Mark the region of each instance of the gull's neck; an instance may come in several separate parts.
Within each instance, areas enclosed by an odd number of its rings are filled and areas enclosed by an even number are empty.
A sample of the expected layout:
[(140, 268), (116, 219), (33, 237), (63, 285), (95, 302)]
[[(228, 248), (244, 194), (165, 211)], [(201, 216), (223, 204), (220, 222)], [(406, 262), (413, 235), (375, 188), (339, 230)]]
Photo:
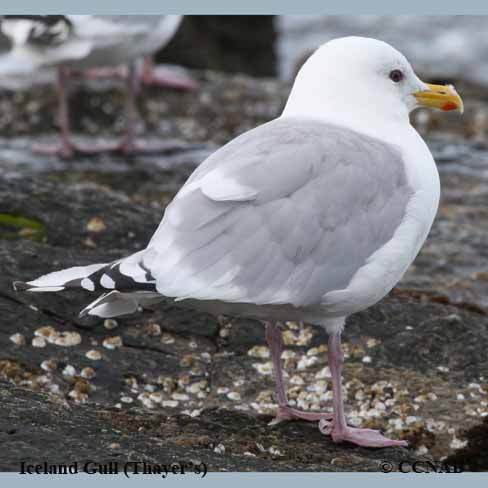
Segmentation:
[(311, 104), (308, 100), (302, 101), (298, 101), (290, 97), (280, 118), (289, 118), (311, 120), (345, 127), (381, 140), (388, 143), (403, 145), (402, 142), (411, 135), (412, 132), (416, 133), (415, 129), (411, 126), (407, 111), (390, 116), (382, 116), (371, 107), (358, 108), (358, 105), (339, 104), (329, 101), (325, 102), (323, 110), (317, 110), (318, 106), (318, 100)]
[(379, 93), (376, 87), (365, 86), (339, 78), (336, 73), (326, 77), (327, 83), (324, 87), (323, 77), (312, 77), (302, 70), (297, 76), (282, 114), (282, 118), (289, 118), (310, 119), (347, 127), (351, 129), (391, 143), (398, 143), (414, 130), (410, 124), (408, 108), (390, 93)]
[[(306, 120), (313, 120), (347, 128), (377, 139), (385, 143), (394, 145), (401, 151), (405, 163), (408, 167), (408, 175), (415, 188), (430, 187), (431, 183), (436, 189), (434, 193), (438, 193), (438, 175), (432, 156), (425, 142), (410, 123), (408, 109), (396, 100), (389, 100), (387, 96), (380, 99), (380, 94), (370, 93), (368, 98), (365, 93), (361, 93), (344, 90), (335, 90), (336, 96), (326, 96), (327, 90), (304, 90), (295, 83), (281, 117), (283, 119)], [(341, 98), (340, 93), (348, 94)]]

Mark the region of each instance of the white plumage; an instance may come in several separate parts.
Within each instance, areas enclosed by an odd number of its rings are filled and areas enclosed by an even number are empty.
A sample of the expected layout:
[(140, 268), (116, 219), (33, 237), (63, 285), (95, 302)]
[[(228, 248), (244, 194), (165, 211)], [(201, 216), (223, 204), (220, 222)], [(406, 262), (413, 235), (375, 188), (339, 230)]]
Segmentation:
[[(340, 334), (346, 317), (377, 302), (391, 290), (417, 255), (432, 225), (439, 201), (439, 177), (428, 147), (408, 121), (409, 112), (420, 104), (462, 110), (462, 101), (452, 87), (429, 86), (418, 79), (407, 60), (389, 45), (372, 39), (346, 38), (329, 42), (316, 51), (299, 72), (282, 116), (242, 135), (215, 152), (197, 168), (166, 209), (163, 220), (145, 250), (89, 274), (73, 267), (70, 282), (55, 274), (19, 286), (31, 290), (41, 287), (79, 286), (114, 289), (83, 310), (90, 315), (110, 316), (133, 311), (140, 305), (169, 296), (181, 304), (213, 312), (254, 317), (268, 321), (267, 335), (277, 376), (278, 394), (278, 419), (301, 418), (321, 421), (321, 429), (338, 441), (345, 440), (367, 446), (405, 445), (402, 441), (392, 441), (373, 431), (348, 427), (344, 418), (340, 388), (341, 365)], [(334, 420), (330, 424), (330, 414), (306, 414), (287, 406), (280, 366), (281, 343), (274, 323), (284, 320), (301, 320), (324, 326), (330, 332), (329, 357), (334, 387)]]

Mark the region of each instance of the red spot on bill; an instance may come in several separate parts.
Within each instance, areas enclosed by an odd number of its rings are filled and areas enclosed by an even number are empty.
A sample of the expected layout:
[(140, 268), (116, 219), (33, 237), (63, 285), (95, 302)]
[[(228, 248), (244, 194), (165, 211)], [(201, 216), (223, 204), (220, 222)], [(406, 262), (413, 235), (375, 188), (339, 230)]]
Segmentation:
[(455, 110), (459, 108), (458, 107), (456, 103), (452, 102), (447, 102), (442, 106), (442, 110), (447, 111)]

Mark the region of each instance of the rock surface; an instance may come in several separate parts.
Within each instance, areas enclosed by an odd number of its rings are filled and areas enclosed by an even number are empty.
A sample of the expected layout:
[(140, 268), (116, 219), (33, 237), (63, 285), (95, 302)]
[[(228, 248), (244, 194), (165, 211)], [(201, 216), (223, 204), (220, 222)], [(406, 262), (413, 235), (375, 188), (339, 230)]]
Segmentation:
[(291, 423), (272, 429), (267, 427), (266, 420), (238, 412), (215, 408), (207, 410), (197, 418), (176, 414), (149, 413), (134, 409), (127, 413), (94, 405), (66, 405), (54, 403), (45, 395), (1, 383), (0, 398), (6, 414), (0, 419), (0, 439), (5, 449), (0, 464), (1, 471), (19, 471), (20, 458), (28, 464), (36, 464), (47, 460), (51, 463), (85, 463), (90, 459), (99, 463), (137, 461), (145, 461), (152, 464), (205, 464), (208, 471), (353, 471), (357, 470), (376, 471), (383, 458), (393, 462), (414, 459), (405, 449), (386, 449), (378, 451), (359, 448), (339, 451), (333, 446), (324, 442), (320, 432), (311, 426)]
[[(488, 327), (487, 304), (488, 185), (484, 167), (488, 154), (484, 138), (487, 105), (474, 86), (459, 87), (468, 105), (464, 119), (419, 113), (414, 118), (438, 159), (443, 187), (442, 204), (434, 228), (418, 259), (392, 294), (378, 305), (349, 319), (344, 336), (346, 406), (351, 424), (380, 428), (411, 443), (410, 449), (370, 450), (332, 443), (312, 425), (300, 422), (267, 427), (275, 406), (269, 355), (259, 322), (211, 316), (177, 308), (169, 300), (157, 309), (114, 321), (78, 319), (77, 314), (93, 297), (89, 293), (17, 294), (11, 290), (11, 281), (30, 279), (54, 269), (115, 259), (144, 247), (159, 221), (164, 207), (194, 167), (209, 151), (241, 132), (277, 115), (283, 104), (288, 86), (274, 81), (196, 71), (202, 85), (198, 91), (186, 94), (145, 90), (141, 99), (142, 127), (152, 137), (170, 137), (182, 140), (182, 151), (125, 160), (116, 157), (82, 158), (69, 162), (32, 155), (28, 148), (33, 140), (52, 138), (53, 92), (40, 87), (20, 94), (0, 93), (0, 127), (7, 138), (0, 142), (0, 393), (4, 413), (0, 421), (0, 439), (8, 457), (1, 460), (0, 469), (18, 471), (19, 460), (63, 462), (91, 458), (128, 460), (136, 452), (138, 460), (206, 462), (209, 470), (321, 470), (377, 470), (380, 460), (397, 462), (420, 457), (462, 459), (470, 469), (486, 470), (486, 459), (475, 453), (484, 416), (488, 415)], [(284, 334), (290, 398), (302, 409), (330, 408), (330, 387), (325, 332), (305, 324), (288, 323)], [(120, 90), (115, 83), (77, 85), (73, 96), (75, 128), (87, 139), (120, 132)]]

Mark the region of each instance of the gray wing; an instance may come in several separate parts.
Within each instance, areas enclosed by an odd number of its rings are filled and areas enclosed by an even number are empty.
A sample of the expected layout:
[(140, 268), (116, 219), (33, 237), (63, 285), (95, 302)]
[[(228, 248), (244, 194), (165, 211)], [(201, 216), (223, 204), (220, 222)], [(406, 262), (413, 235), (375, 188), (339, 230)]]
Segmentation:
[(183, 18), (183, 15), (127, 15), (123, 16), (94, 16), (95, 18), (99, 17), (110, 20), (115, 25), (123, 26), (127, 32), (132, 32), (133, 42), (149, 42), (144, 50), (145, 54), (149, 54), (166, 45), (172, 39), (179, 27)]
[(303, 306), (318, 303), (327, 292), (346, 288), (354, 274), (374, 252), (389, 240), (403, 219), (412, 192), (407, 183), (401, 156), (396, 148), (350, 130), (322, 123), (277, 119), (242, 135), (216, 152), (198, 167), (166, 210), (163, 220), (149, 244), (144, 263), (156, 280), (158, 291), (164, 295), (183, 299), (187, 298), (261, 304), (288, 304)]
[(162, 19), (169, 16), (161, 15), (95, 15), (91, 17), (101, 20), (110, 22), (117, 25), (128, 27), (135, 26), (133, 25), (143, 26), (147, 29), (152, 29), (157, 27)]
[(132, 42), (139, 42), (155, 28), (164, 16), (115, 16), (93, 15), (68, 15), (67, 19), (72, 23), (73, 39), (91, 40), (94, 48), (106, 48), (112, 46), (116, 46), (128, 39)]
[[(85, 68), (89, 66), (129, 62), (135, 58), (152, 52), (169, 41), (175, 32), (181, 20), (181, 16), (172, 15), (160, 16), (129, 16), (58, 15), (54, 16), (10, 16), (2, 18), (0, 38), (0, 46), (4, 37), (10, 48), (0, 56), (0, 73), (5, 76), (29, 74), (39, 69), (56, 66), (63, 63), (72, 64), (76, 68)], [(84, 65), (83, 60), (91, 59), (89, 65)]]
[(123, 59), (123, 52), (127, 58), (124, 62), (139, 56), (150, 54), (168, 42), (172, 38), (180, 24), (182, 16), (176, 15), (139, 15), (117, 16), (68, 16), (69, 20), (73, 22), (73, 31), (76, 39), (88, 39), (92, 42), (94, 51), (101, 53), (101, 62), (110, 50), (122, 51), (117, 53), (117, 59)]

